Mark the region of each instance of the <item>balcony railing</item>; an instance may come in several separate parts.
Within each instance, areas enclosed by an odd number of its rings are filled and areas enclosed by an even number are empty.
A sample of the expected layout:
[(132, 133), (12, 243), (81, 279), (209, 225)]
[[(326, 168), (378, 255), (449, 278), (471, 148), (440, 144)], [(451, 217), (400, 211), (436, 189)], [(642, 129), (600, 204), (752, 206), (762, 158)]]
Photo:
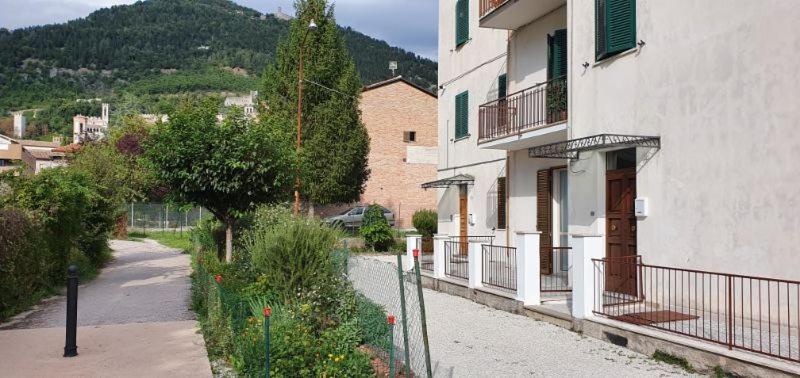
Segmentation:
[(567, 96), (567, 82), (566, 77), (560, 77), (514, 93), (505, 97), (484, 104), (479, 107), (479, 143), (485, 142), (519, 133), (531, 129), (566, 120), (568, 107)]
[(509, 0), (480, 0), (479, 17), (481, 18), (492, 12), (494, 10), (498, 8)]

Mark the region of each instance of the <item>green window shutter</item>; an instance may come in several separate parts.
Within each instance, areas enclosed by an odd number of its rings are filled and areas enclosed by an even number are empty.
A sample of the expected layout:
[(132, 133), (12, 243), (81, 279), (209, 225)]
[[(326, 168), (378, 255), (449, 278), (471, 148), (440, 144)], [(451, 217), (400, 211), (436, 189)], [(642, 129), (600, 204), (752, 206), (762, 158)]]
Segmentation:
[(636, 43), (636, 0), (596, 0), (596, 53), (598, 60), (626, 50), (635, 47)]
[(506, 222), (506, 196), (506, 177), (499, 177), (497, 180), (497, 229), (507, 229)]
[(468, 129), (469, 131), (468, 122), (468, 92), (462, 92), (456, 96), (455, 101), (456, 112), (455, 119), (455, 138), (462, 138), (468, 135)]
[(507, 95), (507, 74), (503, 74), (498, 77), (498, 98), (501, 99), (506, 97)]
[(548, 35), (548, 80), (562, 77), (567, 74), (567, 29), (560, 29), (555, 31), (553, 36)]
[(456, 46), (466, 43), (469, 38), (469, 0), (457, 0), (456, 5)]

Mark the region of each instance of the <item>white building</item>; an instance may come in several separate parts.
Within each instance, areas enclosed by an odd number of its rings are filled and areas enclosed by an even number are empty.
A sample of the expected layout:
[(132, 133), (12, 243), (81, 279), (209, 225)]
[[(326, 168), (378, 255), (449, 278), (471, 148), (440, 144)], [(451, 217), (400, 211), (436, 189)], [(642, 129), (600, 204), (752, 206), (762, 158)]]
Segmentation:
[(15, 138), (24, 138), (26, 133), (26, 129), (27, 125), (26, 118), (22, 112), (13, 112), (13, 132)]
[(257, 111), (256, 107), (257, 105), (258, 91), (250, 91), (250, 94), (245, 96), (229, 96), (225, 98), (224, 103), (225, 107), (237, 106), (243, 108), (244, 114), (251, 117), (255, 117), (257, 115)]
[(104, 138), (108, 134), (109, 120), (109, 106), (107, 103), (103, 103), (101, 117), (93, 117), (81, 115), (77, 115), (73, 117), (73, 143), (81, 143), (90, 140), (95, 140)]
[[(790, 324), (775, 318), (775, 311), (800, 317), (800, 165), (795, 162), (800, 147), (800, 108), (796, 106), (800, 72), (792, 68), (800, 35), (789, 26), (800, 16), (800, 3), (725, 1), (725, 5), (693, 0), (659, 1), (614, 0), (439, 0), (439, 180), (423, 186), (439, 189), (439, 233), (455, 236), (456, 243), (491, 238), (494, 245), (517, 247), (517, 259), (531, 246), (521, 244), (526, 235), (536, 235), (535, 259), (541, 273), (536, 295), (524, 302), (541, 304), (547, 279), (563, 277), (564, 285), (572, 289), (572, 300), (562, 303), (572, 319), (601, 319), (650, 315), (645, 323), (663, 330), (677, 322), (663, 321), (663, 313), (699, 318), (713, 300), (764, 300), (762, 310), (745, 303), (722, 314), (751, 320), (760, 315), (800, 336), (797, 320)], [(769, 333), (773, 344), (786, 342), (781, 353), (752, 338), (734, 342), (739, 335), (704, 336), (703, 339), (764, 354), (800, 361), (800, 347)], [(748, 288), (744, 275), (782, 280), (782, 296), (791, 291), (798, 299), (777, 297), (773, 288)], [(631, 308), (614, 307), (609, 298), (626, 298), (625, 304), (643, 304), (633, 316)], [(714, 287), (710, 277), (732, 279), (731, 294), (725, 294), (725, 284)], [(702, 304), (687, 305), (692, 291), (700, 295), (706, 289)], [(653, 290), (671, 289), (670, 293), (657, 302)], [(664, 272), (681, 272), (682, 278), (653, 277)], [(771, 298), (771, 315), (766, 315), (767, 298)]]

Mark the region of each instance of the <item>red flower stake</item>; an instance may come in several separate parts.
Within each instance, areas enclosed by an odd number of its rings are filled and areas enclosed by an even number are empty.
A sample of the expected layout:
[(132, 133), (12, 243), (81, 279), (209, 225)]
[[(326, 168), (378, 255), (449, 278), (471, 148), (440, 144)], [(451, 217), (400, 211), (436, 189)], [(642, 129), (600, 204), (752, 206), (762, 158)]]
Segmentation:
[(419, 256), (419, 249), (414, 249), (413, 252), (413, 256), (414, 258), (418, 258)]
[(221, 283), (222, 279), (222, 276), (218, 274), (217, 276), (216, 274), (214, 278), (217, 283)]
[(270, 317), (271, 315), (271, 308), (269, 307), (264, 307), (263, 309), (263, 313), (265, 317)]
[(396, 321), (395, 316), (393, 315), (389, 315), (387, 318), (387, 320), (388, 324), (393, 325), (395, 325)]

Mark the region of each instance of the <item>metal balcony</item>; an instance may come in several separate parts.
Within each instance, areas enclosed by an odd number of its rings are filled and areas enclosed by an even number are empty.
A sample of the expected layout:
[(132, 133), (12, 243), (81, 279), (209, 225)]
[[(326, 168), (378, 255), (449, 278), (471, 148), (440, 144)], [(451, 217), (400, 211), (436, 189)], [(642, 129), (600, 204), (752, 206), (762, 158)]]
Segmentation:
[(566, 0), (479, 0), (479, 13), (480, 19), (479, 23), (480, 27), (498, 29), (515, 30), (541, 17), (566, 3)]

